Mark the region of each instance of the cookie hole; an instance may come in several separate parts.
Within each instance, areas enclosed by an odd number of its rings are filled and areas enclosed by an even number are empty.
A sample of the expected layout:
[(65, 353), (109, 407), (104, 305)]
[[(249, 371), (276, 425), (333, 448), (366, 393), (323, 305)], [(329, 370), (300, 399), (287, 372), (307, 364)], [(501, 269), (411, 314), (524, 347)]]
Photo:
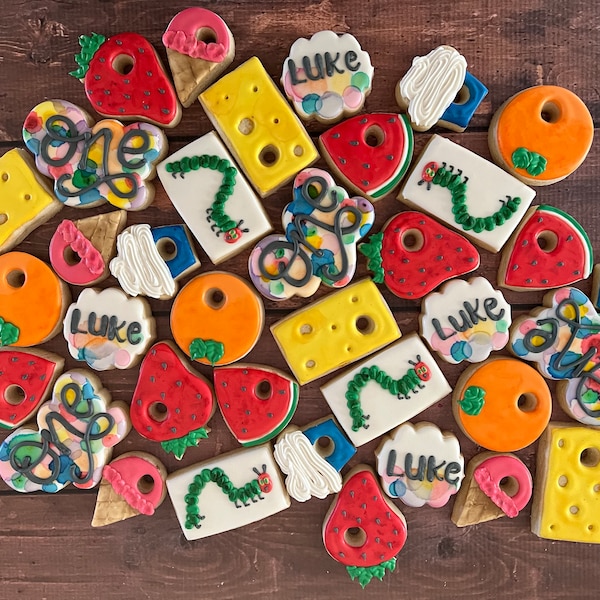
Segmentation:
[(304, 154), (304, 150), (302, 146), (298, 145), (297, 144), (294, 148), (293, 152), (295, 156), (299, 157), (303, 155)]
[(578, 514), (579, 510), (579, 509), (577, 506), (573, 505), (569, 507), (569, 512), (574, 515)]
[(368, 316), (362, 315), (356, 319), (355, 324), (357, 331), (363, 335), (367, 335), (373, 333), (375, 328), (375, 324), (372, 318)]
[(504, 492), (508, 497), (513, 497), (517, 494), (519, 490), (519, 486), (518, 482), (514, 477), (510, 476), (506, 476), (501, 479), (499, 483), (500, 490)]
[(134, 66), (134, 58), (126, 54), (122, 54), (115, 57), (112, 63), (112, 67), (115, 71), (121, 75), (125, 75), (129, 74), (132, 70)]
[(28, 201), (32, 199), (32, 198), (31, 194), (27, 193), (23, 196), (23, 197), (25, 201)]
[(238, 126), (238, 130), (244, 135), (248, 135), (251, 134), (254, 129), (254, 121), (249, 118), (245, 118), (240, 121), (240, 122)]
[(21, 404), (26, 398), (26, 394), (24, 389), (17, 385), (13, 384), (8, 386), (5, 391), (4, 396), (5, 401), (9, 404), (13, 406), (17, 406)]
[(215, 310), (219, 309), (225, 304), (226, 300), (226, 296), (223, 291), (217, 288), (210, 288), (205, 294), (204, 300), (207, 305), (211, 308)]
[(537, 398), (533, 394), (527, 393), (528, 394), (523, 394), (518, 398), (517, 405), (518, 409), (523, 412), (531, 412), (535, 410), (537, 406)]
[(266, 380), (261, 380), (255, 387), (255, 394), (258, 399), (265, 400), (269, 400), (272, 395), (272, 387), (270, 382)]
[(588, 531), (593, 531), (594, 529), (594, 525), (590, 524), (587, 527)]
[(332, 324), (331, 326), (331, 330), (334, 331), (337, 329), (337, 325), (336, 324)]
[(595, 484), (593, 490), (594, 492), (599, 493), (600, 493), (600, 484)]
[(554, 530), (554, 526), (555, 528), (554, 524), (550, 524), (548, 527), (548, 528), (550, 531)]
[(563, 488), (567, 486), (568, 482), (568, 480), (567, 476), (563, 475), (561, 475), (558, 480), (558, 485)]
[(73, 250), (72, 246), (66, 246), (63, 252), (63, 258), (65, 262), (68, 266), (75, 266), (81, 262), (81, 258), (79, 254)]
[(201, 27), (195, 31), (195, 35), (196, 39), (205, 43), (205, 44), (216, 43), (217, 41), (217, 37), (215, 32), (212, 28), (208, 27)]
[(558, 447), (560, 448), (564, 447), (564, 441), (563, 439), (559, 439), (557, 443)]
[(452, 104), (460, 105), (464, 105), (469, 101), (470, 97), (470, 93), (468, 87), (465, 85), (463, 85), (457, 94)]
[(252, 91), (255, 93), (257, 93), (259, 88), (257, 88), (259, 87), (255, 85), (254, 87), (253, 85)]
[(1, 178), (3, 182), (7, 182), (9, 179), (10, 178), (9, 173), (5, 172), (3, 172), (1, 176)]
[(153, 402), (149, 407), (148, 411), (149, 415), (154, 421), (159, 423), (163, 422), (167, 419), (168, 415), (168, 411), (167, 407), (164, 403), (160, 402)]
[(315, 367), (316, 365), (315, 361), (313, 360), (308, 360), (305, 365), (307, 369), (311, 369)]
[(367, 128), (364, 134), (364, 140), (367, 145), (371, 147), (377, 147), (382, 145), (385, 140), (385, 136), (384, 132), (380, 126), (376, 125), (372, 125)]
[(347, 346), (346, 348), (346, 352), (349, 353), (353, 352), (352, 351), (352, 347), (351, 346)]
[(300, 334), (303, 335), (308, 335), (312, 333), (313, 329), (311, 325), (309, 324), (303, 324), (300, 328)]
[(259, 160), (263, 166), (270, 167), (275, 165), (279, 159), (279, 152), (277, 148), (273, 145), (269, 145), (264, 147), (261, 151), (259, 155)]
[(351, 302), (354, 303), (358, 302), (358, 297), (354, 296), (351, 298)]
[(274, 118), (273, 121), (274, 124), (279, 124), (279, 120), (278, 118)]
[(173, 260), (177, 255), (177, 247), (175, 243), (172, 239), (168, 238), (161, 238), (156, 244), (157, 250), (162, 259), (166, 262)]
[(423, 247), (424, 243), (424, 237), (421, 231), (417, 229), (409, 229), (402, 233), (401, 239), (401, 243), (403, 247), (406, 251), (412, 252), (416, 252), (420, 251)]
[(550, 123), (556, 123), (560, 119), (561, 113), (560, 109), (555, 103), (551, 102), (546, 102), (543, 106), (541, 112), (541, 117), (543, 121)]
[(554, 232), (550, 231), (541, 231), (536, 238), (537, 244), (542, 251), (548, 253), (553, 252), (556, 248), (558, 244), (558, 237)]
[(584, 466), (591, 468), (596, 467), (600, 462), (600, 450), (594, 447), (590, 447), (583, 450), (580, 455), (580, 463)]
[(329, 457), (334, 453), (335, 449), (335, 444), (332, 438), (328, 436), (321, 436), (315, 442), (314, 446), (318, 454), (323, 458)]
[(4, 213), (0, 213), (0, 225), (2, 225), (8, 221), (8, 216)]
[(26, 278), (25, 274), (21, 269), (16, 269), (9, 272), (6, 277), (6, 281), (8, 285), (14, 288), (20, 288), (24, 286)]
[(147, 474), (138, 479), (137, 486), (138, 491), (142, 494), (149, 494), (154, 489), (155, 483), (154, 479), (151, 475)]
[(352, 547), (358, 548), (363, 547), (367, 540), (367, 536), (365, 530), (359, 527), (351, 527), (345, 531), (344, 535), (344, 539), (347, 544)]

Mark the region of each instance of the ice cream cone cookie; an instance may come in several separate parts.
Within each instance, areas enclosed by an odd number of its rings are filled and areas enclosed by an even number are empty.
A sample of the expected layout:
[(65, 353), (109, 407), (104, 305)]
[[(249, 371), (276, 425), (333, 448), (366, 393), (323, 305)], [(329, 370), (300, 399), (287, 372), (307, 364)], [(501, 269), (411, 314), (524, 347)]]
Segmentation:
[(167, 50), (167, 56), (179, 100), (184, 107), (191, 106), (198, 96), (224, 72), (234, 59), (235, 45), (233, 36), (223, 19), (210, 10), (200, 7), (191, 7), (180, 12), (172, 19), (161, 39)]
[(159, 460), (150, 454), (136, 451), (123, 454), (105, 466), (102, 472), (102, 477), (98, 490), (98, 495), (91, 524), (94, 528), (104, 526), (140, 515), (151, 516), (164, 500), (167, 492), (165, 482), (167, 475), (166, 468)]
[(488, 140), (491, 153), (495, 162), (507, 171), (529, 185), (538, 186), (549, 185), (565, 178), (578, 168), (588, 154), (594, 136), (594, 125), (590, 112), (581, 99), (571, 91), (558, 86), (540, 85), (519, 92), (507, 100), (496, 112), (490, 124)]

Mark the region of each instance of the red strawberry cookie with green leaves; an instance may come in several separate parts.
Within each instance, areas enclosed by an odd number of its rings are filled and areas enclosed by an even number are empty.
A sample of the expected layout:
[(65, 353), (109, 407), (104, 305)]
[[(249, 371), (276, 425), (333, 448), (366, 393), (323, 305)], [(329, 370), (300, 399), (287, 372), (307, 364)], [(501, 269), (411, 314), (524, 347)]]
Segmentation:
[(427, 215), (416, 211), (407, 211), (396, 215), (386, 223), (380, 233), (370, 236), (369, 241), (358, 246), (359, 251), (368, 258), (368, 268), (374, 273), (373, 280), (378, 283), (385, 283), (390, 290), (400, 298), (416, 300), (425, 296), (447, 280), (474, 271), (480, 265), (480, 255), (476, 248), (467, 239), (445, 227)]
[(165, 452), (171, 452), (180, 460), (188, 447), (198, 445), (200, 440), (207, 437), (209, 429), (205, 427), (216, 409), (212, 387), (204, 377), (187, 366), (181, 354), (169, 342), (159, 342), (151, 347), (141, 364), (137, 383), (131, 404), (130, 413), (132, 425), (140, 435), (150, 440), (160, 442)]
[(235, 438), (244, 446), (253, 446), (261, 444), (278, 435), (289, 423), (297, 407), (299, 392), (299, 386), (296, 381), (281, 371), (274, 368), (248, 364), (237, 364), (232, 366), (218, 368), (214, 369), (214, 382), (216, 398), (225, 421)]
[(127, 32), (107, 38), (100, 34), (83, 35), (78, 39), (82, 50), (75, 57), (75, 62), (80, 66), (69, 74), (83, 81), (89, 100), (99, 114), (120, 119), (140, 119), (165, 127), (174, 127), (179, 123), (181, 116), (181, 109), (174, 89), (155, 50), (148, 40), (137, 33)]
[(323, 526), (323, 537), (325, 548), (332, 558), (345, 565), (352, 579), (357, 578), (363, 588), (375, 577), (381, 581), (387, 570), (394, 571), (396, 563), (396, 556), (404, 546), (407, 536), (406, 520), (400, 510), (386, 498), (371, 467), (362, 463), (350, 471), (346, 476), (341, 490), (334, 500), (325, 518)]

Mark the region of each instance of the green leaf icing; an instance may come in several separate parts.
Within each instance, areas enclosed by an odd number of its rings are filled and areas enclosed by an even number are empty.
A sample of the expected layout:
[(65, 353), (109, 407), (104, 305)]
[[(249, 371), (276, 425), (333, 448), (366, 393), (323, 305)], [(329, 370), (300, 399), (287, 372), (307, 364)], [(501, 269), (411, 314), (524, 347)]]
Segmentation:
[(545, 171), (547, 164), (547, 159), (539, 153), (531, 151), (523, 147), (519, 147), (513, 152), (512, 157), (513, 167), (525, 170), (530, 175), (534, 177), (538, 176)]
[(465, 390), (463, 398), (459, 402), (460, 407), (467, 415), (475, 416), (479, 415), (485, 403), (485, 390), (477, 386), (470, 386)]
[(199, 338), (195, 338), (191, 343), (189, 347), (190, 355), (193, 360), (205, 358), (213, 365), (219, 361), (223, 356), (225, 351), (225, 347), (223, 343), (215, 340), (206, 340)]
[(20, 332), (19, 328), (9, 322), (7, 322), (0, 316), (0, 347), (10, 345), (15, 343), (18, 341)]
[(204, 439), (208, 437), (208, 433), (206, 429), (202, 427), (202, 428), (190, 432), (185, 436), (178, 438), (161, 442), (161, 445), (166, 453), (173, 453), (175, 457), (179, 460), (183, 457), (185, 452), (188, 447), (197, 446), (200, 439)]
[(68, 74), (78, 79), (83, 79), (89, 68), (89, 63), (98, 49), (106, 40), (105, 36), (98, 34), (92, 32), (90, 36), (82, 35), (79, 38), (79, 44), (81, 47), (81, 51), (74, 58), (76, 63), (79, 65), (77, 69)]
[(357, 579), (363, 589), (374, 577), (381, 581), (386, 573), (386, 569), (392, 572), (395, 570), (396, 564), (396, 556), (391, 559), (380, 564), (369, 567), (348, 566), (347, 570), (352, 580)]
[(374, 273), (373, 280), (377, 283), (383, 283), (385, 274), (382, 264), (382, 250), (383, 232), (369, 236), (369, 241), (358, 245), (358, 249), (362, 254), (368, 258), (367, 267), (370, 270)]

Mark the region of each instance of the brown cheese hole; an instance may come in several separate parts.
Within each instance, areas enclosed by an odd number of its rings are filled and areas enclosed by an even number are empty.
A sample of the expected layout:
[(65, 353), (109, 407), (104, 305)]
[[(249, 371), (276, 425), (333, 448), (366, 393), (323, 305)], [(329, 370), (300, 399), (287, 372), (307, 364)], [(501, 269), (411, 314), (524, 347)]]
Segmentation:
[(351, 527), (344, 532), (344, 539), (347, 544), (352, 547), (360, 548), (366, 543), (367, 539), (367, 535), (364, 529), (357, 527)]
[(5, 401), (10, 405), (17, 406), (23, 402), (26, 398), (25, 392), (23, 388), (17, 385), (13, 384), (8, 386), (5, 391), (4, 396)]

